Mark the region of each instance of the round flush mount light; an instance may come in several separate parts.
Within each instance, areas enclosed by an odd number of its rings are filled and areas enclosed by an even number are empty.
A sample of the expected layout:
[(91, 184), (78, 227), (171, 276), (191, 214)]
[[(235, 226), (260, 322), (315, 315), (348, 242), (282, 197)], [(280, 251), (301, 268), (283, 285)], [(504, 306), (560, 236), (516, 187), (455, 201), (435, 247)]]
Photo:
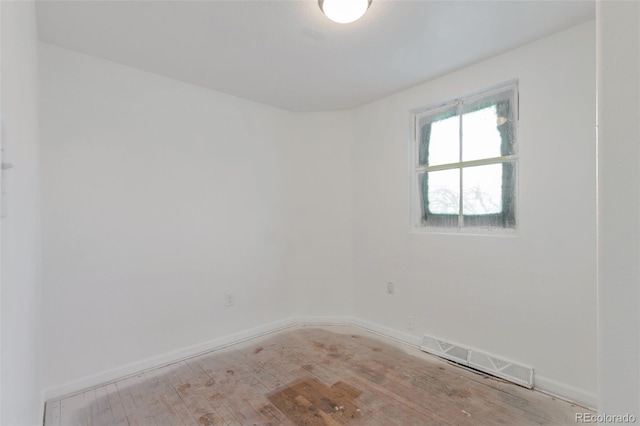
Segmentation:
[(362, 17), (367, 10), (372, 0), (318, 0), (320, 8), (327, 17), (333, 21), (339, 23), (351, 23)]

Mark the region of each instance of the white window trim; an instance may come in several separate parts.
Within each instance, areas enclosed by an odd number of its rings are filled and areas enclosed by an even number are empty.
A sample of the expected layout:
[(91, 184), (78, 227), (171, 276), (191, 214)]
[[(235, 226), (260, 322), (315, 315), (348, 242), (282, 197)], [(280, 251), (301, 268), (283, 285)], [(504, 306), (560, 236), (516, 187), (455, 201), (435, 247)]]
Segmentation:
[[(447, 235), (478, 236), (518, 237), (520, 228), (519, 199), (519, 155), (520, 151), (519, 124), (520, 115), (519, 106), (519, 80), (512, 80), (466, 95), (457, 97), (448, 101), (430, 104), (410, 110), (409, 173), (409, 233), (414, 234)], [(515, 228), (479, 227), (466, 227), (462, 226), (452, 227), (423, 226), (419, 224), (422, 219), (422, 211), (418, 199), (419, 184), (416, 177), (418, 173), (490, 164), (499, 164), (507, 161), (516, 163), (514, 189), (515, 200), (514, 205)], [(511, 155), (430, 166), (419, 166), (419, 140), (417, 120), (419, 115), (426, 112), (436, 113), (440, 110), (445, 110), (457, 106), (463, 102), (467, 104), (505, 91), (514, 89), (515, 99), (515, 123), (514, 130), (516, 153)]]

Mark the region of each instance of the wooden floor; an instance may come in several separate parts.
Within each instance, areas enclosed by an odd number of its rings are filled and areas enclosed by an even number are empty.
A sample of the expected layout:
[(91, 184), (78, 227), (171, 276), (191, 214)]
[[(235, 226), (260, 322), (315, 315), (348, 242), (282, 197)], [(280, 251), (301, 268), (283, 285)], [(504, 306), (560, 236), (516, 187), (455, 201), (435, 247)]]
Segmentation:
[(575, 413), (588, 410), (540, 393), (457, 367), (414, 349), (349, 326), (327, 327), (296, 327), (150, 371), (72, 396), (48, 402), (46, 406), (45, 425), (301, 425), (499, 425), (575, 425)]

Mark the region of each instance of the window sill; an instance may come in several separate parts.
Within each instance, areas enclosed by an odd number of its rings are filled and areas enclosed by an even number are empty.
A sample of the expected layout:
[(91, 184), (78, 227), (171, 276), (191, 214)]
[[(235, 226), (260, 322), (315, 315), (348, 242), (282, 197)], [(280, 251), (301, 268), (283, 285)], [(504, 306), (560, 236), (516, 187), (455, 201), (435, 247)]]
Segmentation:
[(435, 235), (458, 236), (481, 237), (485, 237), (516, 238), (520, 237), (518, 229), (500, 229), (478, 228), (463, 228), (459, 229), (443, 228), (427, 227), (421, 228), (413, 227), (409, 229), (409, 234), (416, 235)]

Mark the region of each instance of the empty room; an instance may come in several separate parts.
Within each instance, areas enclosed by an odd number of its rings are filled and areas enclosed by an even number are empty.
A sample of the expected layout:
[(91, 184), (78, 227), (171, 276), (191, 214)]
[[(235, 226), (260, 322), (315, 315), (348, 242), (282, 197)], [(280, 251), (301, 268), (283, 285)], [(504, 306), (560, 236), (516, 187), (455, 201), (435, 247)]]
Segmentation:
[(512, 425), (625, 424), (640, 422), (640, 4), (634, 1), (229, 0), (192, 1), (1, 0), (1, 14), (0, 379), (0, 425)]

